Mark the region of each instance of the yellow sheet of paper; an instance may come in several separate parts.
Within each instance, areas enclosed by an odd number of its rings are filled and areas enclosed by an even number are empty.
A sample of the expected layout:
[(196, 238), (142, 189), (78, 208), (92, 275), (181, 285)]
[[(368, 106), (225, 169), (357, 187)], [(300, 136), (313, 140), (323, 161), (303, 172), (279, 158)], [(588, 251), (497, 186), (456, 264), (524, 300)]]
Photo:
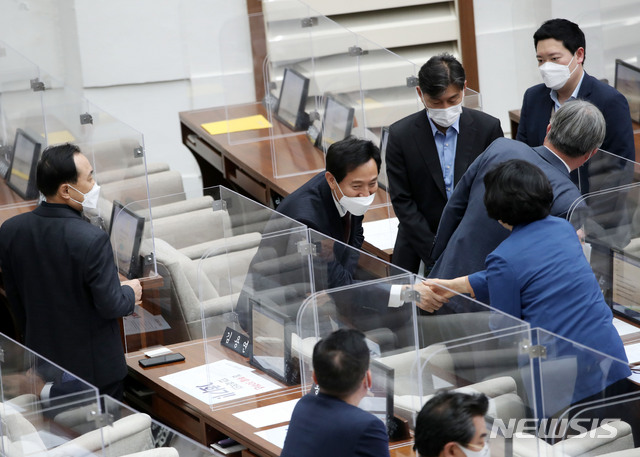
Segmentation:
[[(60, 130), (62, 131), (48, 132), (48, 144), (57, 144), (70, 142), (74, 142), (75, 140), (74, 136), (67, 130)], [(45, 134), (42, 134), (43, 139)]]
[(272, 126), (266, 118), (262, 115), (255, 115), (246, 117), (227, 120), (207, 123), (201, 125), (209, 134), (214, 135), (225, 133), (229, 133), (267, 128)]

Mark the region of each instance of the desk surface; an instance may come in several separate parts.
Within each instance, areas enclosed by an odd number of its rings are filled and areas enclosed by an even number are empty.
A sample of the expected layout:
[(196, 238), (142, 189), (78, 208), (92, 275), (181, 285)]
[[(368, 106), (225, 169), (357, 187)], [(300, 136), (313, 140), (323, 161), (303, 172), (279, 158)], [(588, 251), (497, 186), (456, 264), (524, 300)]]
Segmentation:
[[(129, 355), (127, 359), (130, 376), (156, 391), (156, 396), (151, 413), (156, 415), (167, 424), (207, 445), (225, 435), (233, 438), (247, 447), (254, 455), (275, 457), (280, 454), (281, 449), (256, 435), (255, 432), (277, 427), (285, 424), (275, 425), (257, 429), (232, 415), (239, 412), (299, 398), (302, 396), (300, 386), (288, 387), (270, 378), (267, 379), (283, 387), (278, 390), (212, 406), (200, 401), (163, 381), (160, 377), (205, 364), (205, 348), (202, 340), (181, 345), (170, 346), (174, 351), (182, 353), (185, 357), (185, 362), (145, 369), (139, 366), (138, 361), (145, 356), (140, 353)], [(247, 360), (234, 352), (225, 348), (220, 345), (220, 338), (208, 340), (206, 351), (209, 363), (219, 360), (226, 359), (248, 366)], [(391, 455), (395, 457), (415, 456), (412, 448), (412, 439), (390, 445)], [(183, 420), (185, 414), (196, 420), (191, 422)], [(165, 408), (165, 402), (173, 405), (173, 410)]]
[[(207, 180), (207, 168), (214, 169), (230, 182), (240, 187), (262, 204), (273, 207), (275, 199), (285, 197), (297, 189), (325, 167), (323, 152), (314, 146), (303, 132), (294, 132), (273, 118), (273, 139), (267, 138), (271, 133), (269, 129), (264, 129), (228, 134), (211, 135), (202, 127), (203, 123), (219, 121), (260, 114), (267, 117), (267, 111), (260, 103), (244, 105), (213, 108), (182, 112), (179, 114), (182, 130), (183, 142), (192, 152), (199, 162), (206, 187), (215, 183)], [(387, 192), (379, 188), (371, 208), (365, 215), (365, 222), (395, 217)], [(365, 242), (365, 250), (389, 262), (392, 249), (380, 250)]]

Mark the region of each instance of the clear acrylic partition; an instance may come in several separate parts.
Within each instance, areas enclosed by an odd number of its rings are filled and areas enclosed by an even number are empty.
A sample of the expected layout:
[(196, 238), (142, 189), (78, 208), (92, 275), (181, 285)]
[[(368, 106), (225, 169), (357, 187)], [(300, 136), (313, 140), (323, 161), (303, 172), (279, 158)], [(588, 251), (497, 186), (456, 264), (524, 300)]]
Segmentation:
[[(600, 149), (588, 163), (589, 177), (584, 188), (590, 190), (573, 204), (567, 218), (579, 232), (584, 242), (583, 247), (586, 255), (598, 280), (606, 301), (616, 310), (635, 318), (640, 316), (633, 309), (640, 310), (640, 301), (635, 291), (634, 267), (636, 260), (640, 255), (640, 220), (637, 209), (640, 201), (640, 164), (625, 160)], [(629, 290), (631, 285), (634, 289)]]
[[(226, 328), (237, 331), (231, 338), (246, 336), (252, 345), (252, 352), (244, 354), (252, 366), (271, 378), (271, 388), (296, 385), (300, 382), (299, 364), (292, 345), (295, 340), (296, 317), (303, 302), (314, 292), (355, 283), (371, 283), (380, 278), (402, 276), (406, 272), (365, 253), (293, 222), (273, 212), (256, 243), (247, 251), (245, 244), (235, 240), (237, 235), (228, 238), (229, 248), (226, 253), (211, 251), (200, 260), (199, 278), (207, 356), (209, 381), (219, 378), (220, 359), (224, 354), (222, 337), (228, 338)], [(228, 289), (236, 295), (224, 298), (226, 309), (212, 320), (212, 307), (219, 299), (207, 299), (205, 293), (213, 287), (221, 290)], [(218, 401), (213, 394), (209, 403), (215, 405)], [(229, 272), (228, 278), (224, 277), (225, 264)], [(221, 284), (222, 280), (232, 285)], [(228, 349), (228, 354), (235, 355)]]
[[(188, 197), (183, 191), (153, 198), (160, 188), (182, 190), (182, 180), (179, 174), (167, 171), (149, 174), (150, 198), (123, 205), (115, 204), (110, 222), (110, 233), (115, 259), (122, 274), (130, 278), (140, 278), (143, 284), (143, 301), (132, 315), (124, 318), (126, 352), (129, 356), (139, 350), (161, 345), (181, 345), (203, 338), (203, 325), (213, 326), (224, 331), (225, 313), (231, 312), (238, 295), (237, 279), (230, 280), (234, 274), (243, 279), (248, 265), (267, 221), (273, 211), (223, 187), (203, 188), (201, 195)], [(209, 274), (206, 285), (199, 284), (198, 273), (202, 259), (211, 256), (211, 262), (202, 262)], [(209, 306), (202, 318), (201, 299)], [(290, 225), (303, 226), (286, 219)], [(154, 168), (157, 164), (150, 164), (149, 169)]]
[[(439, 389), (453, 389), (465, 393), (484, 393), (489, 399), (487, 425), (492, 455), (602, 455), (613, 450), (605, 439), (588, 441), (588, 436), (574, 437), (565, 442), (561, 440), (582, 432), (578, 427), (585, 426), (587, 431), (600, 425), (590, 420), (576, 425), (568, 421), (575, 417), (592, 418), (587, 411), (592, 405), (617, 397), (627, 387), (636, 391), (631, 384), (620, 387), (630, 373), (627, 363), (541, 329), (506, 329), (496, 333), (492, 321), (498, 317), (494, 310), (490, 318), (491, 333), (445, 342), (427, 348), (422, 367), (423, 397), (418, 409)], [(633, 414), (622, 411), (609, 410), (606, 417), (629, 419)], [(561, 453), (556, 453), (562, 447), (579, 445), (583, 438), (584, 450)], [(548, 446), (558, 446), (552, 454)], [(568, 425), (576, 429), (566, 431)], [(611, 391), (603, 392), (608, 386)], [(598, 446), (604, 446), (593, 453)]]
[(40, 74), (40, 69), (34, 64), (5, 43), (0, 41), (0, 151), (4, 156), (13, 146), (15, 135), (18, 128), (22, 129), (29, 135), (38, 139), (44, 130), (44, 121), (41, 86), (39, 83), (51, 85), (49, 81), (45, 81)]
[[(272, 138), (283, 138), (293, 136), (304, 137), (306, 129), (294, 129), (296, 122), (283, 112), (283, 118), (293, 123), (290, 127), (276, 121), (275, 116), (278, 111), (278, 100), (284, 72), (284, 64), (306, 78), (311, 78), (312, 68), (303, 68), (296, 63), (300, 60), (306, 60), (313, 54), (309, 28), (301, 27), (301, 19), (309, 17), (308, 7), (303, 3), (293, 0), (264, 1), (263, 7), (264, 13), (231, 15), (222, 27), (220, 33), (220, 45), (218, 54), (223, 75), (221, 87), (225, 100), (224, 117), (212, 121), (221, 121), (221, 125), (208, 125), (203, 127), (225, 136), (229, 144), (251, 143)], [(266, 51), (266, 59), (261, 62), (246, 61), (244, 56), (238, 54), (237, 44), (225, 38), (240, 29), (246, 29), (249, 37), (249, 30), (264, 30), (264, 38), (251, 44)], [(253, 66), (254, 72), (259, 73), (264, 82), (262, 87), (256, 87), (254, 78), (244, 79), (237, 74), (246, 71), (246, 66)], [(250, 116), (260, 116), (257, 123), (248, 122), (253, 128), (236, 130), (233, 120), (241, 119)], [(237, 100), (237, 93), (243, 94), (243, 101)], [(275, 64), (270, 63), (273, 57)]]
[[(463, 295), (456, 295), (435, 314), (422, 311), (417, 306), (422, 278), (406, 274), (353, 284), (347, 287), (319, 291), (306, 300), (298, 313), (296, 345), (300, 360), (303, 393), (309, 392), (313, 384), (311, 355), (315, 342), (340, 328), (357, 328), (367, 336), (373, 362), (371, 368), (374, 378), (372, 391), (377, 399), (368, 399), (362, 406), (379, 415), (385, 399), (393, 401), (393, 415), (407, 422), (412, 430), (415, 425), (415, 419), (427, 397), (437, 389), (451, 386), (451, 380), (456, 380), (452, 364), (447, 357), (437, 357), (439, 369), (430, 371), (428, 362), (431, 356), (441, 353), (448, 346), (464, 342), (476, 350), (475, 344), (496, 335), (527, 332), (528, 324), (490, 308)], [(482, 360), (488, 363), (486, 370), (498, 363), (501, 355), (497, 350), (483, 356)], [(465, 363), (474, 363), (474, 356), (470, 354)], [(401, 289), (399, 299), (393, 297)], [(400, 304), (397, 308), (389, 307)]]
[[(42, 400), (34, 401), (30, 397), (36, 397), (31, 392), (4, 402), (0, 407), (1, 420), (0, 427), (3, 437), (0, 449), (4, 455), (31, 455), (75, 456), (86, 455), (107, 456), (135, 454), (144, 451), (147, 457), (200, 457), (206, 455), (217, 455), (210, 449), (181, 434), (168, 426), (152, 419), (148, 414), (141, 413), (108, 396), (99, 396), (93, 391), (91, 397), (79, 398), (74, 401), (70, 398), (52, 400), (52, 406), (48, 406)], [(8, 376), (19, 376), (18, 372)]]
[[(81, 410), (89, 404), (95, 404), (98, 398), (98, 392), (96, 388), (22, 345), (0, 333), (0, 434), (3, 438), (0, 443), (0, 454), (5, 455), (12, 455), (19, 450), (27, 454), (42, 452), (57, 446), (63, 442), (62, 429), (59, 422), (60, 418)], [(102, 444), (101, 437), (97, 437), (97, 450), (101, 450)]]

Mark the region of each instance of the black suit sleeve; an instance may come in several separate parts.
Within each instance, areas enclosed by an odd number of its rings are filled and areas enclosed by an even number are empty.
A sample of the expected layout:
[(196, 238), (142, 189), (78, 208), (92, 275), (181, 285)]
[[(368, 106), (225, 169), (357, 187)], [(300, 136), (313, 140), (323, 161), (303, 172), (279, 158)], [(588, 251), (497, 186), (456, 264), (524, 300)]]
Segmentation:
[(402, 228), (403, 232), (420, 257), (426, 264), (430, 264), (430, 252), (434, 239), (435, 234), (430, 230), (428, 221), (419, 209), (413, 196), (407, 175), (409, 175), (405, 158), (405, 152), (400, 144), (401, 133), (396, 130), (391, 126), (386, 152), (386, 160), (389, 189), (394, 210)]
[(110, 242), (107, 234), (103, 236), (98, 236), (93, 240), (87, 254), (86, 265), (86, 281), (93, 299), (94, 306), (101, 317), (105, 319), (115, 319), (129, 314), (134, 310), (135, 294), (131, 287), (121, 285), (119, 279)]

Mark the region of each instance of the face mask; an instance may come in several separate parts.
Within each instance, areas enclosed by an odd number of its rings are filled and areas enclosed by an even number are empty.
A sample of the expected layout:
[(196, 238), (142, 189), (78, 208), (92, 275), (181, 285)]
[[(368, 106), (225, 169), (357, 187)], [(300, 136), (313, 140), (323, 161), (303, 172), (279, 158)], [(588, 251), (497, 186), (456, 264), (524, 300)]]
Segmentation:
[(565, 85), (572, 74), (577, 69), (577, 65), (572, 72), (568, 69), (575, 56), (574, 55), (568, 65), (559, 64), (552, 62), (547, 62), (540, 66), (539, 69), (541, 75), (544, 83), (547, 87), (553, 90), (559, 90)]
[(349, 197), (345, 196), (338, 184), (338, 188), (343, 195), (340, 199), (339, 202), (344, 209), (350, 213), (356, 216), (360, 216), (364, 215), (375, 198), (375, 194), (371, 194), (367, 197)]
[(464, 454), (468, 457), (488, 457), (490, 454), (490, 450), (489, 445), (486, 441), (483, 447), (480, 451), (473, 451), (461, 445), (458, 445)]
[(459, 117), (462, 112), (462, 101), (458, 104), (447, 108), (439, 109), (427, 108), (428, 115), (434, 123), (442, 127), (447, 128), (454, 124)]
[(99, 198), (100, 186), (95, 183), (94, 184), (90, 191), (85, 194), (81, 192), (71, 185), (68, 186), (77, 191), (78, 193), (82, 194), (84, 198), (82, 202), (78, 202), (78, 201), (71, 198), (71, 200), (77, 203), (82, 205), (83, 209), (93, 209), (97, 207), (98, 199)]

